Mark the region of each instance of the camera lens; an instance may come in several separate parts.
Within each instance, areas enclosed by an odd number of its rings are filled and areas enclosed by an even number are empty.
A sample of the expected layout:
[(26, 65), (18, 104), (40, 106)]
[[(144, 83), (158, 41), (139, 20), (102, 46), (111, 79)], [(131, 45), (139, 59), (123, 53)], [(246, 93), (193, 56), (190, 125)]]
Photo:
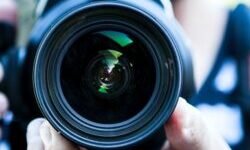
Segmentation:
[[(175, 107), (181, 90), (181, 78), (182, 74), (181, 65), (178, 48), (169, 23), (167, 20), (156, 20), (162, 18), (147, 8), (152, 5), (146, 5), (141, 8), (141, 4), (152, 4), (151, 0), (141, 3), (134, 1), (96, 1), (87, 4), (80, 0), (74, 4), (70, 2), (64, 5), (68, 9), (61, 13), (56, 12), (65, 8), (61, 7), (53, 12), (59, 16), (50, 15), (42, 24), (47, 26), (46, 30), (44, 29), (38, 48), (34, 62), (33, 77), (33, 82), (35, 94), (41, 111), (55, 129), (61, 133), (67, 138), (84, 147), (98, 149), (126, 148), (154, 134), (164, 123), (169, 118)], [(43, 29), (43, 26), (38, 26), (37, 31)], [(47, 25), (47, 21), (52, 21), (48, 24)]]
[(61, 69), (61, 82), (62, 88), (65, 98), (72, 109), (81, 116), (91, 121), (104, 124), (109, 124), (118, 123), (130, 119), (142, 110), (148, 102), (152, 94), (155, 84), (155, 70), (153, 60), (145, 43), (140, 39), (131, 33), (110, 29), (104, 29), (106, 30), (95, 31), (91, 31), (80, 36), (70, 45), (63, 59)]

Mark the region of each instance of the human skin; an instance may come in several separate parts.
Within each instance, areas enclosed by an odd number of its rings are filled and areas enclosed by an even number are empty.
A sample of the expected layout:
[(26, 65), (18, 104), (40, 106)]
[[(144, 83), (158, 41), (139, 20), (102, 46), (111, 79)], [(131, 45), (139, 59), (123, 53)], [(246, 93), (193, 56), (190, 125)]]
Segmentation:
[[(4, 94), (0, 92), (0, 119), (3, 118), (9, 107), (9, 103), (7, 98)], [(0, 84), (3, 79), (4, 75), (3, 67), (0, 63)]]
[[(6, 96), (2, 93), (0, 93), (0, 119), (4, 119), (3, 118), (5, 114), (8, 110), (9, 106), (9, 103)], [(2, 138), (2, 134), (3, 132), (0, 124), (0, 140)]]
[[(184, 147), (187, 150), (212, 150), (217, 149), (224, 150), (228, 150), (230, 149), (224, 140), (217, 134), (208, 127), (205, 121), (199, 111), (195, 108), (186, 102), (184, 99), (180, 98), (176, 108), (170, 119), (166, 123), (164, 126), (165, 130), (165, 134), (168, 138), (161, 150), (183, 150)], [(28, 127), (27, 132), (27, 141), (28, 145), (27, 150), (34, 150), (32, 149), (41, 150), (86, 150), (85, 148), (81, 148), (71, 142), (67, 140), (62, 136), (43, 118), (39, 118), (31, 122)]]
[(3, 21), (11, 24), (15, 26), (17, 26), (17, 6), (15, 1), (13, 0), (1, 0), (0, 3), (0, 21)]

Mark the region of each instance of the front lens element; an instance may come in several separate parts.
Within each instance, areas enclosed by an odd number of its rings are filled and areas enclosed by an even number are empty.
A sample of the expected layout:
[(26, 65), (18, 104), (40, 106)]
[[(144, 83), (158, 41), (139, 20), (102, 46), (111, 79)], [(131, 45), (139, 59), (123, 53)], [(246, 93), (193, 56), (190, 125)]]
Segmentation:
[(99, 123), (108, 124), (123, 122), (131, 118), (140, 112), (146, 105), (149, 101), (154, 89), (155, 83), (156, 73), (153, 59), (148, 49), (150, 49), (143, 40), (131, 33), (115, 30), (101, 30), (99, 31), (92, 31), (84, 34), (77, 39), (73, 43), (70, 47), (63, 60), (61, 70), (61, 83), (63, 92), (68, 104), (81, 116), (91, 121)]

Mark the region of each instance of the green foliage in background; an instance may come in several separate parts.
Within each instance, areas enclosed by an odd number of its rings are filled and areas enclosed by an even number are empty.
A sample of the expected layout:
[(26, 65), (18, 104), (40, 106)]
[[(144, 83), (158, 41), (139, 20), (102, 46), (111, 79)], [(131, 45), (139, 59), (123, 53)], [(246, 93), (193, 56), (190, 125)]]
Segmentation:
[(236, 6), (240, 3), (243, 3), (248, 5), (249, 3), (250, 5), (250, 0), (209, 0), (215, 2), (215, 3), (219, 3), (226, 6), (230, 8), (234, 8)]
[(19, 25), (18, 41), (18, 45), (20, 46), (24, 46), (26, 44), (28, 37), (29, 33), (30, 33), (32, 28), (35, 21), (35, 9), (36, 3), (35, 5), (35, 0), (16, 0), (18, 5)]

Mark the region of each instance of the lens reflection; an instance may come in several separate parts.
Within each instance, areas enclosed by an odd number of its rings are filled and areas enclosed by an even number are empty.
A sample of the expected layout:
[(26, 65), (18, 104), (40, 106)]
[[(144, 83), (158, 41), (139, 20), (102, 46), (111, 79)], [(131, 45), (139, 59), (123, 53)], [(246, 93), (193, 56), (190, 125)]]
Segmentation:
[[(131, 75), (127, 73), (130, 72), (129, 68), (121, 61), (118, 59), (123, 55), (121, 52), (114, 50), (103, 50), (105, 51), (100, 51), (96, 58), (95, 56), (92, 61), (91, 60), (88, 66), (87, 65), (87, 70), (86, 75), (89, 80), (87, 80), (87, 85), (95, 91), (97, 91), (102, 94), (113, 94), (125, 88), (126, 84), (128, 85), (129, 79)], [(102, 95), (100, 96), (104, 96), (106, 95)], [(109, 97), (110, 99), (110, 95), (108, 95)]]
[(121, 46), (123, 47), (128, 46), (128, 45), (133, 43), (133, 40), (130, 38), (125, 34), (121, 32), (113, 31), (100, 31), (102, 32), (98, 32), (98, 33), (103, 35), (109, 38), (117, 43)]
[(93, 31), (83, 35), (73, 43), (63, 59), (61, 70), (61, 83), (63, 92), (68, 104), (81, 116), (87, 119), (95, 122), (108, 124), (122, 122), (134, 116), (142, 110), (148, 102), (153, 92), (155, 81), (155, 70), (153, 60), (147, 49), (149, 49), (144, 42), (132, 34), (121, 31), (113, 30), (102, 30), (100, 31)]

